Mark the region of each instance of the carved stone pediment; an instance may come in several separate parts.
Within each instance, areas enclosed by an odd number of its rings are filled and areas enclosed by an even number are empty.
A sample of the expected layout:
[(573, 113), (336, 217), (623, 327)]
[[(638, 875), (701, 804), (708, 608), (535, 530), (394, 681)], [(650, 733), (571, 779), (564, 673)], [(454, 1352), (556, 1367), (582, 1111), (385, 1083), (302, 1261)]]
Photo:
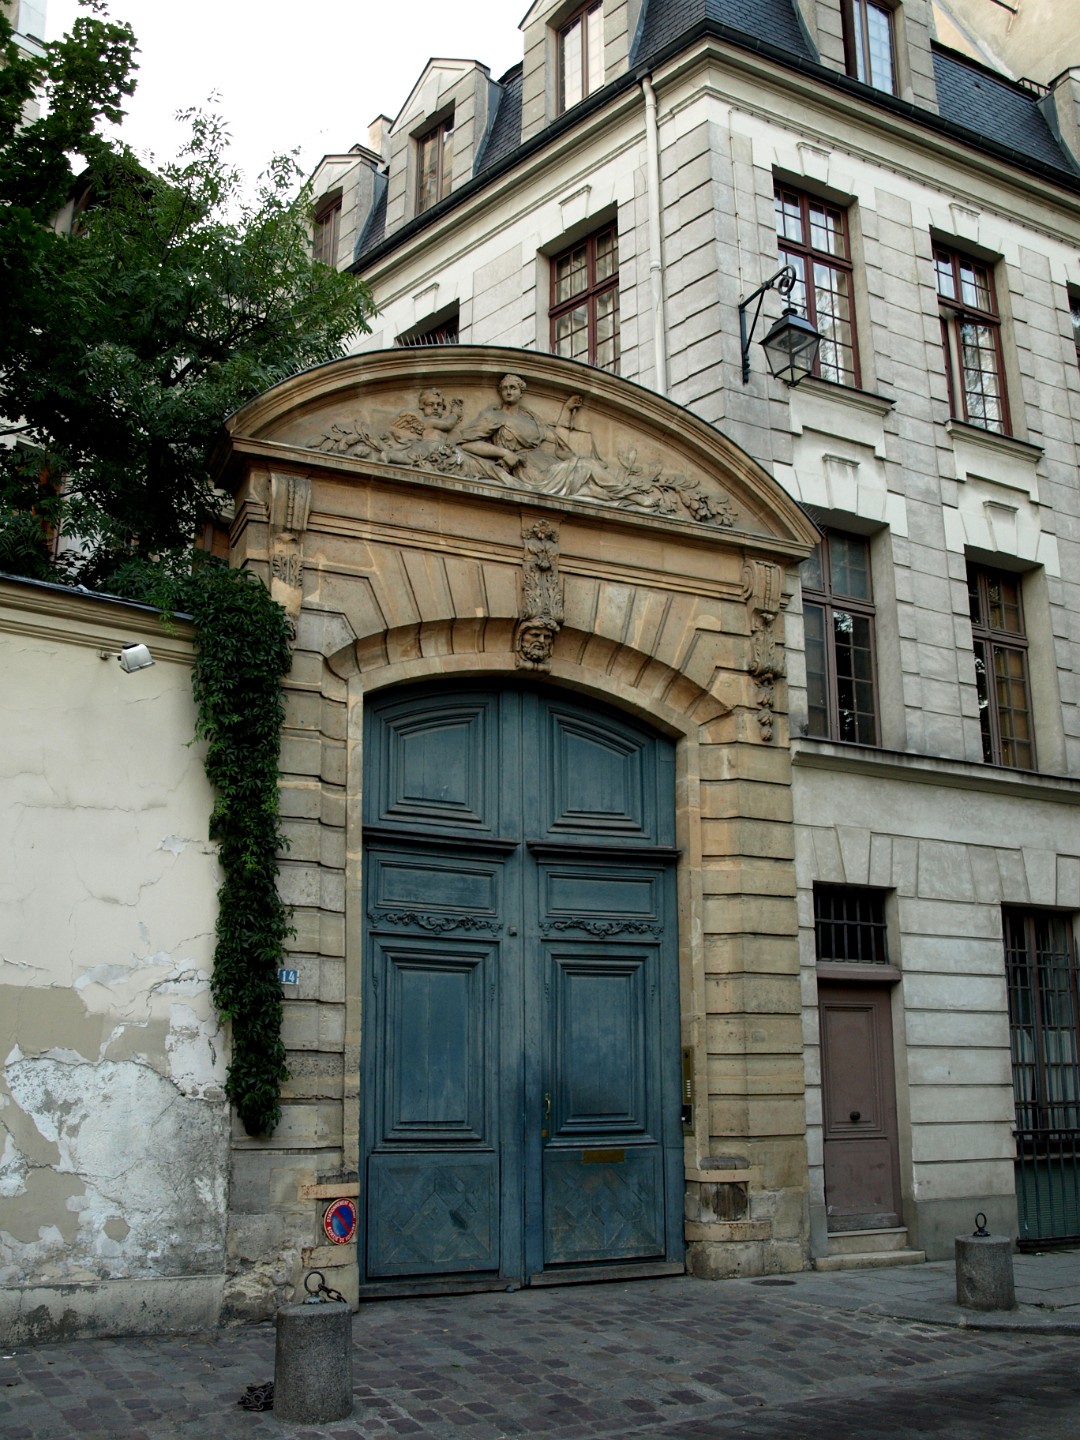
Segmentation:
[(813, 533), (798, 508), (758, 464), (713, 427), (663, 398), (604, 372), (546, 355), (487, 347), (447, 346), (376, 352), (318, 368), (279, 385), (237, 413), (229, 424), (234, 449), (253, 448), (331, 466), (339, 473), (400, 471), (414, 483), (492, 490), (554, 502), (571, 510), (578, 504), (639, 514), (708, 530), (776, 536), (809, 544)]
[(738, 516), (729, 496), (685, 468), (673, 468), (657, 445), (640, 445), (633, 436), (618, 436), (592, 416), (582, 394), (566, 394), (556, 412), (550, 399), (531, 402), (526, 398), (527, 381), (509, 371), (487, 395), (460, 395), (447, 396), (433, 384), (405, 396), (395, 395), (389, 405), (378, 394), (359, 404), (355, 413), (306, 438), (308, 449), (463, 479), (488, 481), (499, 486), (567, 500), (580, 499), (729, 528), (734, 526)]

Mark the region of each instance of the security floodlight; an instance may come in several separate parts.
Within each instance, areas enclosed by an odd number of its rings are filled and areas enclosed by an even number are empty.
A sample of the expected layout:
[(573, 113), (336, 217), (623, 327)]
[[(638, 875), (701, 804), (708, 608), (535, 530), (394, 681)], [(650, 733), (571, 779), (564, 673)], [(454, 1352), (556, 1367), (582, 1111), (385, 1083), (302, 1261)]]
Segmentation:
[[(790, 304), (783, 315), (771, 328), (761, 343), (765, 350), (771, 373), (793, 387), (812, 373), (821, 338), (815, 327)], [(748, 383), (750, 372), (750, 346), (760, 315), (765, 292), (773, 288), (788, 298), (798, 278), (794, 267), (786, 265), (749, 296), (739, 307), (742, 371), (743, 384)], [(749, 329), (747, 328), (746, 311), (755, 299), (757, 303)]]
[(129, 673), (152, 666), (155, 662), (147, 646), (141, 643), (131, 642), (124, 645), (117, 658), (123, 671)]

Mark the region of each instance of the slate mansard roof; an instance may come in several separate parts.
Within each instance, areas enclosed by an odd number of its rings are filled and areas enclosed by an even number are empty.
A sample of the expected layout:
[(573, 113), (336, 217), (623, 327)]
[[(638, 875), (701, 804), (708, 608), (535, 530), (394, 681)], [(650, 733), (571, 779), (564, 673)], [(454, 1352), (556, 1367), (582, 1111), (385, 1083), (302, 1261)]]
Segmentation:
[[(661, 60), (705, 34), (771, 57), (866, 98), (866, 102), (902, 113), (919, 122), (947, 130), (959, 140), (990, 151), (1010, 162), (1080, 187), (1080, 171), (1054, 135), (1039, 106), (1037, 93), (935, 44), (933, 55), (939, 112), (936, 116), (822, 67), (792, 0), (646, 0), (631, 55), (629, 73), (595, 93), (584, 105), (598, 104)], [(385, 192), (380, 196), (357, 245), (356, 264), (374, 258), (375, 253), (423, 227), (460, 197), (539, 145), (551, 134), (576, 121), (584, 111), (582, 105), (560, 117), (548, 130), (523, 145), (521, 139), (522, 66), (517, 65), (499, 81), (498, 107), (471, 183), (388, 238), (385, 234)]]

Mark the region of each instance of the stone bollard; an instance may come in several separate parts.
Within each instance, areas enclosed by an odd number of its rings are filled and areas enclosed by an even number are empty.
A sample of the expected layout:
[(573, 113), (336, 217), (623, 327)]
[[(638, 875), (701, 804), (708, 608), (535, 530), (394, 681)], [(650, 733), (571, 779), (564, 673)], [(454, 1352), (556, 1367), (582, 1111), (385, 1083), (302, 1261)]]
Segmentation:
[(273, 1414), (280, 1420), (315, 1425), (343, 1419), (351, 1415), (353, 1406), (351, 1351), (351, 1306), (341, 1300), (316, 1303), (300, 1303), (278, 1309), (276, 1320), (275, 1376)]
[(981, 1213), (976, 1218), (977, 1228), (973, 1235), (957, 1237), (955, 1241), (956, 1297), (958, 1305), (984, 1311), (1017, 1309), (1012, 1258), (1012, 1241), (1006, 1237), (994, 1237), (985, 1230), (985, 1215)]

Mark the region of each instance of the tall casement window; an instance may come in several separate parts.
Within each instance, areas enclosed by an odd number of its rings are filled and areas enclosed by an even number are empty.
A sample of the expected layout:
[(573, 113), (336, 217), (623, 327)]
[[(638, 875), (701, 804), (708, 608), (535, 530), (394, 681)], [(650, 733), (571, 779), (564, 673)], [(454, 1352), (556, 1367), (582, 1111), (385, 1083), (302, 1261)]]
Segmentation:
[(336, 264), (337, 246), (342, 205), (340, 197), (318, 210), (315, 218), (313, 234), (313, 257), (315, 261), (331, 266)]
[(868, 543), (863, 537), (830, 532), (803, 565), (802, 573), (809, 735), (870, 745), (878, 744), (874, 654), (874, 612)]
[(558, 31), (558, 76), (559, 110), (564, 111), (601, 87), (604, 79), (603, 30), (603, 11), (602, 0), (577, 10)]
[(843, 0), (843, 22), (846, 62), (848, 73), (864, 83), (892, 94), (897, 94), (896, 65), (892, 7), (874, 0)]
[(1017, 1126), (1023, 1130), (1042, 1128), (1080, 1128), (1080, 1055), (1077, 1038), (1080, 1016), (1077, 965), (1070, 918), (1058, 912), (1004, 908), (1003, 915)]
[(937, 290), (941, 312), (941, 326), (951, 412), (967, 423), (1002, 434), (1009, 434), (1009, 420), (1004, 380), (1000, 319), (996, 304), (992, 268), (989, 264), (936, 244), (933, 250)]
[(968, 588), (984, 761), (1029, 771), (1035, 768), (1035, 759), (1020, 576), (973, 565), (968, 565)]
[(450, 193), (453, 156), (453, 117), (452, 114), (417, 139), (417, 213), (424, 212)]
[(1016, 1189), (1020, 1242), (1075, 1239), (1080, 1235), (1080, 994), (1072, 918), (1058, 912), (1004, 907), (1002, 911), (1009, 1010), (1016, 1141)]
[(1080, 294), (1070, 291), (1069, 300), (1073, 339), (1075, 347), (1078, 366), (1080, 366)]
[(816, 958), (819, 963), (889, 964), (886, 936), (885, 892), (862, 887), (816, 884), (813, 891), (815, 920)]
[(822, 338), (814, 371), (822, 379), (849, 385), (858, 385), (857, 355), (853, 321), (852, 270), (845, 212), (841, 208), (787, 187), (777, 186), (774, 195), (780, 263), (793, 265), (798, 278), (790, 296), (791, 302), (817, 329)]
[(551, 266), (552, 283), (550, 317), (551, 351), (558, 355), (583, 361), (617, 373), (619, 354), (618, 302), (618, 241), (616, 228), (613, 222), (552, 258)]

